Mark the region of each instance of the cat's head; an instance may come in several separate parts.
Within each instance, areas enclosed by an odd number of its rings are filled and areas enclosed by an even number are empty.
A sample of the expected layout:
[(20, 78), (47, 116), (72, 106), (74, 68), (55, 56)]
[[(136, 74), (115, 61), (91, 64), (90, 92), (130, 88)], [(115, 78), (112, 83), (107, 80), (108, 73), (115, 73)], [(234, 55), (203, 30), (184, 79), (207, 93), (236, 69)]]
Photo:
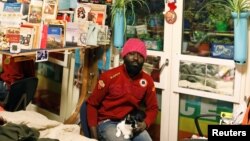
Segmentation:
[(130, 124), (132, 128), (136, 128), (137, 126), (137, 122), (141, 122), (145, 119), (146, 115), (144, 111), (136, 109), (137, 110), (134, 110), (126, 116), (125, 120), (125, 124)]
[(132, 128), (135, 128), (137, 126), (137, 122), (135, 118), (129, 114), (128, 114), (125, 119), (125, 124), (130, 125), (131, 125)]

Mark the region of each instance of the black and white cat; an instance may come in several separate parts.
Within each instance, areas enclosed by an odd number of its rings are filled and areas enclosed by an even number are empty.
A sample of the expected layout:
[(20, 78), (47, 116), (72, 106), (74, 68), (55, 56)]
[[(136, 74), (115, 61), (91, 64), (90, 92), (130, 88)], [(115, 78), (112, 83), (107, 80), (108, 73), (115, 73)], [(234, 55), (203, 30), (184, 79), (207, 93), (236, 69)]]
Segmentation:
[(133, 129), (136, 128), (137, 128), (137, 122), (142, 122), (146, 116), (145, 112), (141, 110), (135, 109), (137, 110), (134, 110), (126, 116), (124, 120), (123, 120), (119, 123), (117, 125), (117, 129), (116, 136), (119, 137), (120, 137), (122, 133), (124, 137), (124, 139), (129, 139), (133, 137)]

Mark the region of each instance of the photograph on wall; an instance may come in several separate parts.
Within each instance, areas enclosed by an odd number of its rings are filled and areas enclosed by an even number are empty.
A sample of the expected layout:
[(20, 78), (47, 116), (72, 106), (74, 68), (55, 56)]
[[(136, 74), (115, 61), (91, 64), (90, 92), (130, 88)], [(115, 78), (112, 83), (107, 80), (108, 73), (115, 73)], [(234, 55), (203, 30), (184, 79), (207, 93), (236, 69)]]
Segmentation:
[(75, 14), (74, 18), (74, 22), (79, 22), (88, 21), (88, 14), (91, 9), (90, 4), (88, 3), (78, 3), (76, 9), (75, 7), (75, 12), (74, 16)]
[(49, 55), (48, 54), (48, 50), (38, 50), (36, 53), (36, 62), (39, 62), (48, 61)]
[(43, 12), (42, 14), (44, 19), (55, 19), (57, 15), (57, 13), (58, 9), (57, 11), (58, 5), (58, 0), (44, 0), (43, 5)]

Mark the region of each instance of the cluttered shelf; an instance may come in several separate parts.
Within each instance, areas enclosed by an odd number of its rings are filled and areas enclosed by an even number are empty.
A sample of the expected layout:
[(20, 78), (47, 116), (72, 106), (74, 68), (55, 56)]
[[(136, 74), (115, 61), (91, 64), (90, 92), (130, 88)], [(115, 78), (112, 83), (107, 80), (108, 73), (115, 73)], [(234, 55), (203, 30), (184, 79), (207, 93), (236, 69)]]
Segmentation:
[(21, 50), (21, 52), (19, 53), (12, 53), (8, 50), (0, 50), (0, 54), (8, 55), (13, 57), (24, 56), (35, 55), (37, 51), (42, 50), (47, 50), (49, 52), (59, 52), (69, 50), (79, 49), (83, 48), (84, 49), (91, 48), (95, 48), (95, 46), (69, 46), (67, 47), (61, 48), (57, 48), (49, 49), (51, 48), (43, 49), (39, 49), (25, 50)]

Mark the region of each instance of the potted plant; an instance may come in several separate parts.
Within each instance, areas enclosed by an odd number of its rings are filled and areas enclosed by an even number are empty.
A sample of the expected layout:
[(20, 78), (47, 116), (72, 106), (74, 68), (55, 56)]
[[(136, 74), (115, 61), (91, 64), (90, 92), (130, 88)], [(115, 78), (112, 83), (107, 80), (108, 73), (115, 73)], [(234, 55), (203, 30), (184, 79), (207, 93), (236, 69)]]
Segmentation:
[(115, 0), (115, 1), (112, 6), (111, 11), (112, 23), (114, 36), (114, 46), (120, 48), (123, 46), (124, 42), (124, 37), (126, 29), (126, 12), (127, 8), (130, 8), (131, 10), (132, 18), (133, 16), (135, 21), (135, 6), (136, 4), (142, 6), (140, 7), (146, 6), (149, 10), (146, 0)]
[(214, 0), (207, 2), (210, 4), (216, 4), (216, 5), (226, 9), (229, 9), (231, 12), (232, 16), (234, 20), (234, 61), (238, 64), (244, 64), (246, 61), (247, 52), (247, 48), (248, 30), (247, 31), (248, 25), (248, 20), (250, 8), (250, 1), (248, 0)]
[(208, 19), (206, 20), (205, 21), (206, 25), (209, 30), (214, 29), (219, 32), (223, 32), (227, 31), (231, 18), (231, 12), (230, 10), (226, 8), (226, 9), (220, 5), (221, 4), (216, 1), (218, 0), (206, 0), (203, 4), (195, 14), (195, 16), (198, 20), (198, 18)]
[(232, 16), (234, 20), (234, 61), (238, 64), (243, 64), (246, 62), (247, 54), (247, 46), (248, 32), (247, 34), (248, 28), (248, 21), (250, 6), (250, 1), (248, 0), (228, 0), (224, 2), (223, 0), (220, 1), (222, 1), (226, 4), (222, 5), (223, 6), (226, 8), (230, 9), (232, 12)]

